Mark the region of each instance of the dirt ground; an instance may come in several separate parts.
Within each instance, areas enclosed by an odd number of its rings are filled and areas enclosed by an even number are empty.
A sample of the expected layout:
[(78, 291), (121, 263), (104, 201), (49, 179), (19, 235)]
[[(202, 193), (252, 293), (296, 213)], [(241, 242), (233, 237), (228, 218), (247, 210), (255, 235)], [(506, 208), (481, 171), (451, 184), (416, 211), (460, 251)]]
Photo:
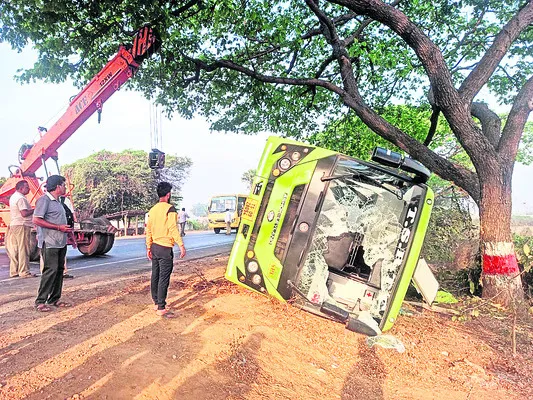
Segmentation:
[(74, 307), (41, 314), (32, 309), (33, 298), (12, 299), (0, 305), (0, 399), (375, 399), (533, 399), (533, 330), (527, 318), (519, 324), (517, 331), (517, 356), (512, 355), (510, 337), (510, 319), (501, 309), (489, 317), (483, 310), (478, 317), (459, 322), (446, 315), (408, 306), (392, 330), (387, 332), (400, 340), (407, 350), (403, 353), (376, 346), (369, 348), (364, 336), (346, 330), (343, 325), (320, 318), (293, 307), (247, 291), (227, 282), (222, 278), (227, 256), (177, 263), (169, 293), (169, 303), (179, 316), (174, 319), (160, 319), (152, 309), (149, 292), (149, 273), (124, 277), (104, 284), (77, 286), (73, 283), (66, 288), (63, 298), (74, 303)]

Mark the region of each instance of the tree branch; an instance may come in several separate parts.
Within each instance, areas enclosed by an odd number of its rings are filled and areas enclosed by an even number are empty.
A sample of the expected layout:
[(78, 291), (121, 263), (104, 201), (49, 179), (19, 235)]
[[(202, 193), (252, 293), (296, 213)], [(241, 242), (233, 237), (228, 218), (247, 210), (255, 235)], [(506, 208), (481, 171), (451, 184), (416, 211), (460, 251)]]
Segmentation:
[(434, 136), (437, 127), (440, 110), (437, 106), (433, 104), (432, 107), (432, 114), (430, 118), (430, 128), (427, 135), (425, 140), (424, 143), (425, 146), (429, 146)]
[(529, 79), (519, 92), (509, 114), (503, 130), (497, 150), (500, 155), (504, 160), (511, 161), (515, 159), (524, 127), (530, 114), (533, 109), (533, 77), (530, 77)]
[(451, 162), (440, 156), (418, 141), (406, 134), (398, 128), (387, 121), (365, 104), (358, 91), (354, 93), (347, 93), (342, 97), (346, 105), (353, 109), (357, 116), (372, 130), (382, 137), (408, 153), (421, 162), (432, 171), (444, 179), (453, 182), (460, 187), (467, 191), (476, 203), (480, 200), (480, 187), (477, 175), (473, 172), (460, 165)]
[(477, 65), (462, 83), (459, 89), (461, 96), (466, 103), (470, 103), (480, 90), (485, 85), (496, 69), (512, 44), (522, 32), (525, 29), (533, 22), (533, 3), (528, 1), (522, 9), (518, 11), (501, 30), (495, 38), (494, 41)]
[[(186, 11), (190, 9), (196, 5), (199, 5), (201, 8), (202, 2), (202, 0), (191, 0), (187, 2), (187, 3), (180, 7), (175, 10), (170, 11), (170, 14), (177, 17), (179, 16)], [(170, 5), (174, 5), (176, 2), (172, 1)]]
[(489, 109), (488, 105), (484, 103), (478, 102), (473, 102), (471, 108), (471, 114), (479, 120), (481, 124), (483, 134), (489, 141), (496, 150), (500, 138), (501, 128), (501, 120), (497, 114)]
[(213, 72), (219, 69), (223, 68), (236, 71), (259, 81), (266, 83), (279, 84), (283, 84), (295, 86), (322, 87), (339, 95), (343, 95), (344, 91), (334, 84), (320, 79), (290, 78), (264, 75), (236, 63), (230, 60), (217, 60), (209, 64), (201, 60), (189, 57), (184, 54), (184, 58), (195, 64), (197, 71), (203, 70), (207, 72)]
[[(328, 0), (331, 2), (345, 7), (359, 14), (367, 16), (387, 26), (403, 39), (407, 45), (413, 49), (425, 70), (430, 82), (430, 89), (433, 93), (435, 105), (439, 107), (458, 140), (469, 156), (477, 169), (486, 163), (487, 157), (496, 158), (496, 151), (474, 122), (468, 109), (469, 104), (465, 102), (453, 84), (452, 77), (440, 49), (404, 14), (399, 10), (379, 0)], [(443, 174), (448, 174), (444, 166), (435, 165), (436, 169), (432, 167), (428, 155), (420, 148), (425, 146), (413, 140), (412, 147), (407, 151), (445, 179), (457, 181), (453, 176), (447, 177)], [(460, 179), (465, 182), (465, 188), (474, 199), (479, 199), (479, 182), (477, 178), (472, 172), (464, 170)], [(359, 94), (352, 90), (350, 94), (354, 96)], [(402, 147), (406, 152), (408, 148)]]

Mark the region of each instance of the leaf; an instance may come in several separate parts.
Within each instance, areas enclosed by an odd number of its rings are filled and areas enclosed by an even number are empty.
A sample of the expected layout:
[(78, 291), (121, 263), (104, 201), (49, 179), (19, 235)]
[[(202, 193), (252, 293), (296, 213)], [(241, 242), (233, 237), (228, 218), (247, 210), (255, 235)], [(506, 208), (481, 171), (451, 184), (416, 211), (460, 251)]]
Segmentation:
[(526, 242), (523, 247), (523, 251), (526, 256), (529, 256), (530, 254), (530, 248)]
[(458, 301), (451, 293), (441, 290), (439, 290), (434, 301), (435, 303), (448, 304), (454, 304), (458, 302)]
[(471, 294), (474, 294), (475, 290), (475, 285), (473, 281), (469, 281), (469, 290)]
[(478, 317), (480, 313), (478, 309), (475, 309), (471, 311), (471, 316), (474, 317)]

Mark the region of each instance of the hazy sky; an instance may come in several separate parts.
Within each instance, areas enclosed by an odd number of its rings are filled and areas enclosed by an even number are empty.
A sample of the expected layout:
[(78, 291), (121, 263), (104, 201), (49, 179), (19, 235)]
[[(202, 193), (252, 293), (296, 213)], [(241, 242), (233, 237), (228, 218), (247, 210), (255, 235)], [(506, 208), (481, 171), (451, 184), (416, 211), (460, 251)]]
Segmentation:
[[(190, 157), (194, 162), (189, 178), (183, 188), (183, 206), (189, 208), (196, 203), (207, 203), (211, 195), (247, 191), (240, 179), (244, 171), (256, 167), (268, 134), (253, 136), (210, 132), (206, 121), (200, 118), (189, 120), (175, 118), (171, 121), (162, 119), (162, 150), (168, 154)], [(66, 108), (70, 97), (80, 92), (70, 83), (52, 85), (39, 82), (21, 85), (12, 80), (18, 68), (31, 66), (37, 55), (30, 49), (18, 54), (5, 43), (0, 43), (0, 124), (0, 176), (8, 176), (8, 165), (17, 164), (18, 150), (23, 143), (32, 143), (37, 136), (37, 126), (51, 127), (52, 123)], [(150, 103), (138, 93), (124, 90), (114, 94), (104, 105), (101, 124), (97, 123), (96, 113), (85, 122), (58, 151), (60, 165), (69, 163), (104, 149), (116, 152), (128, 149), (150, 150)], [(533, 168), (516, 165), (513, 183), (513, 212), (520, 214), (533, 214), (531, 179)], [(49, 169), (56, 171), (53, 162), (48, 162)]]
[[(183, 206), (189, 208), (196, 203), (207, 203), (211, 195), (246, 192), (246, 185), (240, 181), (243, 172), (256, 167), (268, 134), (253, 136), (210, 132), (206, 121), (199, 118), (191, 120), (176, 118), (170, 121), (162, 118), (162, 144), (159, 149), (168, 154), (191, 157), (193, 164), (190, 176), (183, 188)], [(31, 66), (36, 54), (29, 50), (18, 54), (7, 45), (0, 43), (0, 89), (0, 126), (2, 130), (0, 146), (0, 176), (8, 176), (8, 165), (17, 164), (18, 150), (23, 143), (32, 143), (37, 136), (37, 126), (50, 128), (57, 117), (65, 111), (70, 97), (80, 92), (71, 83), (59, 84), (47, 84), (40, 82), (22, 85), (12, 79), (19, 67)], [(58, 150), (60, 165), (67, 164), (103, 149), (117, 152), (127, 149), (151, 150), (150, 115), (153, 111), (149, 102), (136, 92), (123, 90), (114, 94), (104, 103), (101, 124), (97, 123), (97, 113), (90, 117)], [(49, 170), (56, 171), (54, 163), (51, 159), (47, 164)]]

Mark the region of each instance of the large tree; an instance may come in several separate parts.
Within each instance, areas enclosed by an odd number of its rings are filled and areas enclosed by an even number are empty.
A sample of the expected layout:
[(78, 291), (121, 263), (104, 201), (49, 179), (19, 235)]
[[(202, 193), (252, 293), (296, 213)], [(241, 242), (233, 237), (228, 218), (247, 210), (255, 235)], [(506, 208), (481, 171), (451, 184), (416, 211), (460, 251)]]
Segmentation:
[[(512, 172), (524, 126), (533, 106), (533, 69), (531, 50), (533, 43), (533, 5), (531, 1), (471, 0), (394, 0), (389, 3), (377, 0), (184, 0), (180, 1), (102, 0), (35, 2), (12, 0), (0, 4), (1, 37), (18, 49), (31, 42), (41, 55), (34, 67), (20, 73), (20, 80), (41, 78), (59, 82), (69, 76), (80, 82), (91, 77), (114, 51), (118, 40), (147, 21), (158, 29), (163, 41), (160, 57), (145, 64), (132, 84), (165, 105), (170, 113), (177, 111), (186, 117), (200, 112), (211, 120), (213, 128), (249, 132), (267, 130), (303, 137), (320, 129), (322, 124), (350, 111), (374, 132), (419, 160), (441, 177), (463, 188), (479, 206), (485, 294), (504, 302), (519, 294), (519, 276), (510, 233)], [(471, 169), (444, 157), (428, 147), (432, 139), (432, 128), (424, 140), (418, 140), (383, 117), (381, 110), (390, 103), (428, 104), (432, 107), (434, 123), (441, 114), (472, 163)], [(507, 119), (503, 121), (483, 101), (483, 90), (492, 91), (502, 103), (512, 105)]]
[(148, 156), (146, 152), (137, 150), (126, 150), (120, 153), (101, 151), (63, 167), (61, 172), (67, 176), (74, 186), (73, 193), (74, 206), (80, 220), (128, 210), (148, 210), (157, 200), (156, 187), (159, 180), (165, 180), (172, 183), (175, 195), (179, 196), (181, 188), (188, 175), (192, 163), (189, 158), (167, 155), (166, 160), (166, 166), (156, 175), (148, 166)]

